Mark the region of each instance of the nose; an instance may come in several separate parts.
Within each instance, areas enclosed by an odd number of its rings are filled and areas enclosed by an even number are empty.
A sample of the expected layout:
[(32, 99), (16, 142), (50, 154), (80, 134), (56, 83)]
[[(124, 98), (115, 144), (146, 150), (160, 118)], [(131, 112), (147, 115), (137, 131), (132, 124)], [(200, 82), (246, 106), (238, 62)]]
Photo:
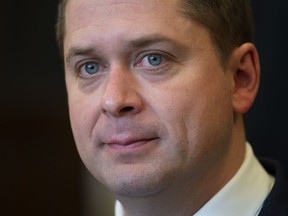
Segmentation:
[(102, 111), (106, 116), (110, 116), (119, 117), (124, 115), (133, 114), (137, 114), (142, 110), (143, 106), (142, 100), (137, 90), (138, 86), (137, 79), (128, 71), (118, 70), (114, 70), (108, 75), (106, 84), (102, 98)]

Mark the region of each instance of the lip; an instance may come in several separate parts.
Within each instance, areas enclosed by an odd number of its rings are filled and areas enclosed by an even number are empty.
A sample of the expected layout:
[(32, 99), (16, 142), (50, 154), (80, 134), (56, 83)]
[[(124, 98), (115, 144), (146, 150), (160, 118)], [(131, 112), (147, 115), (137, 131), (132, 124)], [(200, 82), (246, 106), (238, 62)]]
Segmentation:
[(111, 148), (111, 149), (118, 150), (131, 150), (139, 148), (151, 143), (152, 142), (158, 139), (158, 137), (153, 137), (155, 138), (150, 138), (146, 139), (146, 138), (141, 139), (137, 139), (121, 140), (114, 140), (111, 142), (105, 144)]

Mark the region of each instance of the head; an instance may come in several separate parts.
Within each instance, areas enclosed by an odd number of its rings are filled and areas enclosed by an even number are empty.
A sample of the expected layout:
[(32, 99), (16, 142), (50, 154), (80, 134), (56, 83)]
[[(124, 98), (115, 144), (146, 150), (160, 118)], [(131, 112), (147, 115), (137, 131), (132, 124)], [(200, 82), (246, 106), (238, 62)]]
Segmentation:
[(247, 20), (248, 3), (243, 4), (243, 0), (235, 1), (209, 1), (153, 0), (140, 1), (130, 0), (70, 0), (64, 1), (59, 11), (58, 34), (59, 43), (63, 50), (70, 116), (72, 128), (78, 150), (83, 161), (92, 174), (119, 197), (150, 197), (155, 194), (182, 193), (197, 196), (198, 202), (202, 202), (218, 190), (236, 172), (244, 158), (245, 138), (242, 116), (252, 104), (257, 91), (259, 79), (259, 63), (256, 48), (250, 43), (245, 42), (250, 39), (250, 27), (242, 19)]

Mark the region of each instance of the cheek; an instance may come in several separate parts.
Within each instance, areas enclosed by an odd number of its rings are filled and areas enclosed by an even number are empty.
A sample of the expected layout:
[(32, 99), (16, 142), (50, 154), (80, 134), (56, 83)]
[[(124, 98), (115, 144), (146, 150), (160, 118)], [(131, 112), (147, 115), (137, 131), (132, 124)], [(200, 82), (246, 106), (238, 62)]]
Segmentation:
[(233, 124), (233, 110), (231, 100), (231, 96), (225, 87), (220, 85), (216, 85), (207, 91), (202, 91), (193, 101), (193, 105), (189, 111), (189, 107), (187, 107), (187, 112), (189, 113), (186, 117), (185, 125), (186, 124), (187, 131), (189, 131), (188, 138), (190, 145), (190, 151), (194, 154), (206, 161), (212, 161), (225, 151), (230, 142)]
[(198, 79), (193, 84), (193, 80), (189, 82), (183, 80), (180, 85), (172, 86), (170, 90), (160, 90), (157, 95), (161, 99), (156, 100), (158, 105), (157, 110), (157, 114), (164, 123), (171, 135), (170, 139), (178, 139), (183, 144), (184, 148), (193, 148), (197, 146), (205, 147), (206, 143), (212, 143), (217, 139), (222, 140), (229, 137), (230, 132), (226, 130), (231, 126), (233, 119), (233, 114), (231, 94), (227, 88), (229, 87), (225, 82), (225, 80), (217, 79), (204, 80)]
[(89, 147), (88, 143), (91, 143), (91, 136), (93, 128), (99, 112), (96, 110), (99, 110), (96, 106), (97, 103), (93, 103), (93, 101), (90, 97), (81, 95), (73, 94), (75, 95), (71, 94), (70, 93), (68, 102), (69, 106), (69, 112), (72, 130), (77, 147), (79, 146), (77, 145), (84, 145), (84, 144), (88, 147)]

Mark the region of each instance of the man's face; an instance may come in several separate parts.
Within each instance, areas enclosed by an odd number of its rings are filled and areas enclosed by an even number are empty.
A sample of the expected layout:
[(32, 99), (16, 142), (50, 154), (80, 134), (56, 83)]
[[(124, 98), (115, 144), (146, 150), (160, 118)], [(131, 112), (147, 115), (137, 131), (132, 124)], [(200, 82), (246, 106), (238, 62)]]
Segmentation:
[(173, 186), (188, 183), (199, 182), (210, 173), (216, 172), (223, 162), (230, 142), (233, 124), (232, 91), (232, 73), (223, 70), (207, 31), (198, 24), (186, 18), (177, 10), (178, 1), (154, 0), (137, 1), (133, 0), (109, 0), (105, 1), (91, 0), (70, 0), (67, 7), (66, 22), (66, 36), (64, 42), (66, 80), (72, 129), (80, 156), (91, 173), (114, 193), (124, 196), (141, 196), (153, 194)]

